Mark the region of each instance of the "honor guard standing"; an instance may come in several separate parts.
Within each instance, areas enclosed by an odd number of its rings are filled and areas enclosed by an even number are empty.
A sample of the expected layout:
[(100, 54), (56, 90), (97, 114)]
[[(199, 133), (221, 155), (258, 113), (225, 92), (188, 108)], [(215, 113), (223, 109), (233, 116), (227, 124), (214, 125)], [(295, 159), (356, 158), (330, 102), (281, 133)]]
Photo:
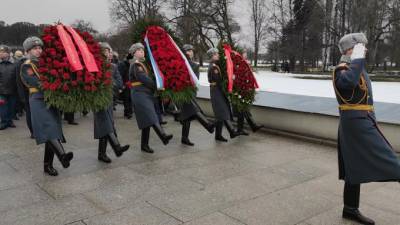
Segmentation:
[[(194, 95), (190, 102), (186, 103), (181, 106), (181, 112), (178, 119), (182, 124), (182, 134), (181, 143), (190, 146), (195, 145), (190, 141), (189, 136), (191, 121), (195, 119), (199, 121), (202, 126), (210, 133), (214, 133), (214, 124), (208, 121), (202, 112), (196, 101), (196, 95)], [(193, 56), (194, 52), (193, 51), (194, 49), (192, 45), (186, 44), (183, 47), (183, 49), (191, 67), (199, 80), (200, 73), (199, 70), (199, 65), (193, 61)]]
[(210, 58), (210, 62), (208, 70), (208, 80), (210, 84), (210, 96), (213, 110), (216, 121), (216, 127), (215, 138), (217, 141), (228, 142), (222, 135), (222, 130), (224, 125), (225, 125), (230, 134), (230, 138), (234, 138), (239, 135), (234, 129), (231, 122), (232, 116), (230, 105), (228, 98), (225, 94), (223, 90), (223, 85), (224, 85), (222, 76), (221, 71), (218, 65), (216, 64), (219, 60), (219, 52), (217, 48), (212, 48), (207, 51), (207, 53)]
[(359, 210), (360, 190), (360, 184), (364, 183), (373, 182), (400, 181), (400, 162), (389, 143), (378, 128), (375, 116), (372, 91), (371, 81), (367, 72), (365, 56), (367, 50), (365, 46), (367, 42), (365, 35), (361, 33), (353, 33), (344, 36), (339, 43), (339, 48), (342, 54), (341, 63), (336, 67), (333, 77), (333, 84), (339, 106), (340, 118), (338, 137), (339, 178), (345, 181), (344, 190), (344, 205), (342, 217), (351, 220), (370, 225), (375, 224), (374, 221), (362, 215)]
[[(98, 156), (98, 160), (107, 163), (111, 163), (111, 159), (106, 155), (107, 143), (109, 142), (114, 151), (115, 155), (119, 157), (126, 151), (129, 149), (130, 145), (121, 146), (118, 139), (116, 134), (116, 130), (114, 125), (113, 112), (113, 105), (112, 100), (110, 104), (106, 109), (94, 113), (94, 135), (95, 139), (99, 139)], [(122, 81), (116, 65), (115, 64), (111, 64), (112, 73), (113, 85), (114, 92), (122, 87)], [(108, 43), (103, 42), (99, 43), (102, 49), (103, 53), (106, 57), (109, 62), (111, 63), (112, 55), (112, 49)]]
[(155, 98), (154, 96), (156, 89), (155, 81), (150, 76), (147, 67), (143, 64), (145, 57), (144, 46), (140, 43), (135, 43), (130, 47), (129, 51), (134, 57), (134, 63), (130, 67), (129, 71), (131, 83), (131, 93), (133, 106), (136, 117), (138, 127), (142, 130), (141, 145), (141, 150), (148, 153), (153, 153), (154, 151), (149, 146), (149, 142), (150, 128), (152, 127), (162, 141), (164, 145), (167, 145), (174, 135), (167, 135), (161, 126), (155, 107)]
[(37, 69), (39, 58), (42, 52), (43, 41), (37, 37), (29, 37), (24, 41), (23, 46), (28, 55), (28, 60), (21, 66), (21, 81), (28, 89), (30, 94), (29, 98), (29, 102), (31, 113), (31, 118), (33, 131), (33, 135), (36, 140), (37, 144), (41, 144), (45, 143), (44, 164), (44, 172), (52, 176), (57, 176), (58, 172), (53, 167), (53, 162), (54, 154), (57, 156), (64, 168), (68, 168), (73, 157), (73, 153), (71, 152), (66, 153), (61, 143), (66, 141), (65, 140), (62, 129), (60, 112), (55, 108), (47, 106), (44, 100), (44, 95), (40, 88), (40, 75)]

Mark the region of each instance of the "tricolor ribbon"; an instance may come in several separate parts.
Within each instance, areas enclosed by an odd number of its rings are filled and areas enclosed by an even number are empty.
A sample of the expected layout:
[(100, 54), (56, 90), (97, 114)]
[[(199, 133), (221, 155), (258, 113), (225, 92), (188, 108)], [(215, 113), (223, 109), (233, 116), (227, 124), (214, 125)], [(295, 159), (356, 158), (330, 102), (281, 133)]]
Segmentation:
[(57, 25), (57, 31), (60, 38), (62, 44), (66, 52), (67, 57), (69, 62), (71, 66), (71, 70), (74, 72), (82, 70), (83, 68), (79, 58), (78, 53), (70, 36), (65, 30), (63, 25)]
[(65, 26), (65, 27), (69, 32), (72, 36), (81, 53), (81, 54), (87, 70), (92, 73), (97, 72), (99, 72), (99, 70), (94, 57), (92, 53), (90, 52), (88, 47), (86, 43), (78, 33), (73, 28), (69, 26)]
[(174, 40), (172, 39), (170, 35), (168, 35), (169, 38), (172, 43), (180, 54), (182, 58), (184, 61), (189, 73), (191, 81), (194, 86), (198, 86), (199, 85), (199, 81), (191, 66), (189, 62), (184, 54), (176, 44)]
[(227, 88), (229, 93), (232, 93), (233, 87), (233, 64), (231, 56), (232, 49), (231, 48), (229, 45), (226, 44), (223, 46), (226, 60), (227, 75), (228, 81), (228, 86)]
[(144, 39), (146, 47), (147, 48), (150, 61), (151, 65), (153, 69), (156, 80), (157, 89), (159, 90), (163, 90), (164, 88), (164, 76), (162, 72), (160, 70), (156, 62), (152, 53), (147, 35), (147, 32), (146, 35)]

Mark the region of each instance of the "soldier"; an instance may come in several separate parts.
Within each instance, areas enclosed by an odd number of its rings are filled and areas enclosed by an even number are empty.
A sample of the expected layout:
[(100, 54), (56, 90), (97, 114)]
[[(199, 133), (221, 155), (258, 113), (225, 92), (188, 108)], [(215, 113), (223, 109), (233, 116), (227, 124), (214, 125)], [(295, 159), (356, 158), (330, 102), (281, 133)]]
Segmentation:
[[(130, 145), (121, 146), (118, 139), (116, 134), (116, 130), (114, 125), (113, 112), (113, 103), (111, 102), (109, 106), (105, 109), (94, 113), (94, 135), (95, 139), (99, 139), (98, 154), (98, 160), (107, 163), (111, 163), (111, 159), (106, 155), (107, 143), (109, 142), (114, 151), (115, 155), (119, 157), (126, 151), (129, 149)], [(122, 86), (122, 80), (115, 64), (111, 64), (112, 69), (113, 87), (114, 91), (119, 90)], [(112, 49), (108, 43), (102, 42), (100, 45), (107, 60), (111, 63), (112, 57)]]
[(138, 127), (142, 130), (141, 145), (141, 150), (148, 153), (152, 153), (155, 151), (149, 147), (149, 140), (150, 128), (152, 127), (162, 141), (164, 145), (167, 145), (174, 135), (167, 135), (161, 126), (156, 111), (154, 103), (155, 103), (155, 99), (154, 95), (156, 90), (156, 86), (154, 80), (149, 75), (147, 67), (143, 64), (145, 57), (144, 46), (140, 43), (135, 43), (130, 47), (129, 52), (133, 53), (134, 59), (134, 63), (130, 66), (129, 73), (132, 88), (131, 93), (133, 106), (136, 117)]
[(229, 133), (231, 138), (235, 138), (238, 134), (234, 129), (231, 123), (232, 115), (230, 105), (228, 98), (225, 94), (223, 88), (223, 80), (220, 68), (216, 64), (219, 59), (219, 51), (215, 48), (210, 48), (207, 52), (210, 58), (210, 62), (208, 70), (208, 80), (210, 84), (210, 95), (212, 106), (216, 120), (216, 127), (215, 140), (223, 142), (228, 142), (222, 135), (222, 131), (224, 123)]
[(333, 83), (339, 107), (340, 117), (338, 141), (339, 178), (345, 181), (344, 190), (344, 205), (342, 217), (351, 220), (370, 225), (376, 222), (362, 215), (359, 210), (360, 184), (371, 182), (400, 181), (400, 162), (389, 143), (385, 138), (379, 129), (375, 117), (371, 82), (366, 69), (366, 62), (365, 57), (367, 40), (364, 34), (360, 33), (353, 33), (344, 36), (339, 43), (339, 48), (342, 54), (341, 62), (334, 71), (333, 79)]
[[(240, 135), (249, 135), (244, 129), (244, 125), (245, 119), (254, 133), (255, 132), (256, 132), (265, 126), (261, 125), (257, 125), (253, 118), (251, 113), (249, 109), (245, 111), (239, 112), (236, 108), (235, 111), (238, 119), (237, 122), (237, 133)], [(244, 61), (245, 59), (247, 63), (248, 62), (247, 57), (247, 53), (245, 50), (242, 54)]]
[[(196, 101), (196, 95), (194, 95), (189, 103), (183, 104), (181, 107), (181, 112), (179, 116), (178, 120), (180, 120), (182, 124), (182, 134), (181, 143), (185, 145), (191, 146), (195, 145), (189, 140), (189, 134), (190, 130), (191, 120), (195, 119), (199, 121), (202, 126), (210, 133), (214, 133), (214, 124), (208, 121), (202, 112)], [(193, 61), (194, 52), (193, 51), (194, 49), (192, 45), (186, 44), (182, 47), (192, 68), (198, 79), (200, 74), (199, 69), (199, 65)]]
[(29, 37), (24, 41), (23, 46), (28, 55), (28, 60), (21, 66), (21, 81), (29, 90), (30, 95), (29, 99), (29, 103), (31, 111), (33, 134), (36, 140), (37, 144), (41, 144), (45, 143), (44, 164), (44, 172), (52, 176), (57, 176), (58, 172), (53, 167), (53, 161), (54, 155), (55, 153), (64, 168), (68, 168), (73, 157), (73, 153), (71, 152), (66, 153), (61, 143), (61, 142), (65, 142), (61, 124), (61, 117), (59, 111), (52, 107), (47, 106), (44, 100), (44, 95), (40, 88), (40, 75), (37, 68), (42, 49), (43, 43), (41, 39), (37, 37)]

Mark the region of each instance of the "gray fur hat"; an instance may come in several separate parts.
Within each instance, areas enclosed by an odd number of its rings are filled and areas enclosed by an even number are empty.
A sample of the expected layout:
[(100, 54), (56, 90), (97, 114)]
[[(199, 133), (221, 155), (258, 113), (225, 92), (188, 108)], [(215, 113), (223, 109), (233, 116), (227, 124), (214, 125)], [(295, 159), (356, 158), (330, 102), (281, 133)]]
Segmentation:
[(210, 58), (215, 54), (219, 53), (219, 50), (216, 48), (210, 48), (207, 52), (207, 54)]
[(4, 52), (10, 53), (10, 48), (6, 45), (0, 45), (0, 51), (6, 51)]
[(33, 36), (32, 37), (28, 37), (23, 43), (24, 50), (27, 52), (33, 48), (37, 46), (39, 46), (43, 47), (43, 42), (39, 37)]
[(100, 47), (103, 49), (110, 49), (108, 50), (112, 51), (112, 49), (110, 45), (108, 44), (110, 43), (104, 42), (99, 42)]
[(183, 49), (185, 52), (190, 50), (194, 50), (194, 46), (190, 44), (185, 44), (184, 46), (183, 44)]
[(351, 33), (342, 37), (339, 42), (338, 46), (340, 51), (342, 55), (345, 54), (346, 50), (353, 48), (356, 44), (360, 43), (364, 44), (368, 44), (368, 41), (364, 33)]
[(129, 48), (129, 53), (134, 54), (137, 50), (142, 49), (144, 50), (145, 48), (143, 44), (139, 42), (134, 44)]

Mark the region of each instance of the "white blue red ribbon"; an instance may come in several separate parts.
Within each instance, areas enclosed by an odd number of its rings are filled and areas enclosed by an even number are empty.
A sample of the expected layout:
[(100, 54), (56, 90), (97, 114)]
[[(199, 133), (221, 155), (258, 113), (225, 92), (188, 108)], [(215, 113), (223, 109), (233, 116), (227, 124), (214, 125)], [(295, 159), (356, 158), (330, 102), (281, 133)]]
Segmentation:
[(170, 40), (174, 45), (175, 47), (181, 55), (185, 63), (189, 73), (190, 77), (191, 80), (193, 85), (197, 86), (199, 85), (199, 81), (191, 66), (189, 62), (184, 54), (176, 44), (169, 34), (168, 36)]
[(152, 53), (147, 35), (147, 33), (144, 39), (146, 47), (148, 51), (149, 56), (151, 65), (155, 76), (156, 80), (157, 89), (160, 90), (164, 89), (164, 78), (163, 74), (160, 70), (156, 62)]

